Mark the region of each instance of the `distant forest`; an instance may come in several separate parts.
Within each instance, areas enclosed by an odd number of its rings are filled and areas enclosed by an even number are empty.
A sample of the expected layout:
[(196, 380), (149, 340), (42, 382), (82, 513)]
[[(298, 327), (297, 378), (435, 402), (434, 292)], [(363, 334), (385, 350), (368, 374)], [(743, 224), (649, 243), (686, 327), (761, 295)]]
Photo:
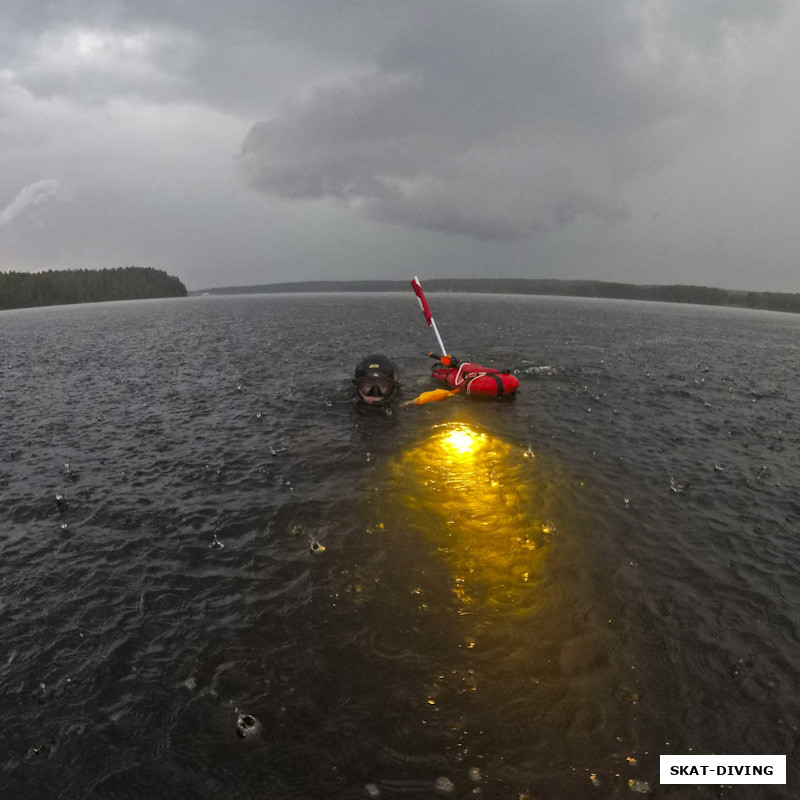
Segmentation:
[[(483, 279), (423, 279), (423, 287), (426, 292), (459, 292), (548, 295), (652, 301), (738, 307), (776, 311), (800, 313), (800, 294), (728, 290), (690, 285), (656, 285), (644, 286), (632, 284), (582, 280), (532, 279)], [(193, 295), (211, 294), (282, 293), (305, 292), (377, 292), (410, 291), (409, 281), (315, 281), (218, 288), (192, 292)]]
[(154, 268), (129, 266), (110, 269), (90, 270), (86, 269), (49, 271), (36, 273), (0, 272), (0, 310), (42, 306), (151, 298), (187, 297), (187, 289), (179, 279)]

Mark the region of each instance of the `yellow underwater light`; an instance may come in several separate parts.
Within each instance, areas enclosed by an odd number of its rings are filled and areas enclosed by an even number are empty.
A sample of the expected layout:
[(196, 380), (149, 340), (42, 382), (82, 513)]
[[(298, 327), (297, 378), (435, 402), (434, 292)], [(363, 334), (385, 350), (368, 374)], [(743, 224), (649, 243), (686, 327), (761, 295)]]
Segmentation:
[(465, 425), (458, 424), (451, 427), (439, 439), (444, 449), (458, 455), (468, 454), (473, 452), (480, 440), (480, 436)]
[(420, 530), (453, 569), (454, 591), (467, 603), (480, 596), (493, 602), (516, 602), (538, 575), (549, 530), (543, 519), (545, 491), (536, 491), (539, 484), (537, 462), (525, 457), (524, 450), (465, 423), (459, 422), (436, 426), (428, 437), (404, 453), (393, 465), (394, 482), (402, 497), (404, 517), (410, 528)]
[[(573, 481), (560, 463), (545, 454), (536, 457), (528, 443), (513, 442), (461, 419), (426, 430), (392, 460), (381, 497), (388, 524), (382, 533), (404, 552), (392, 563), (395, 585), (405, 585), (410, 610), (397, 598), (397, 607), (410, 615), (401, 635), (431, 638), (420, 646), (433, 657), (433, 675), (417, 692), (420, 714), (425, 724), (447, 726), (448, 735), (464, 737), (487, 724), (512, 731), (510, 743), (536, 741), (544, 730), (552, 754), (564, 752), (565, 762), (586, 751), (586, 742), (598, 741), (597, 752), (616, 745), (613, 735), (625, 725), (630, 712), (616, 699), (621, 687), (630, 686), (630, 662), (610, 625), (597, 588), (590, 539), (575, 526), (585, 520)], [(475, 739), (458, 739), (464, 753)], [(399, 653), (409, 652), (405, 638)]]

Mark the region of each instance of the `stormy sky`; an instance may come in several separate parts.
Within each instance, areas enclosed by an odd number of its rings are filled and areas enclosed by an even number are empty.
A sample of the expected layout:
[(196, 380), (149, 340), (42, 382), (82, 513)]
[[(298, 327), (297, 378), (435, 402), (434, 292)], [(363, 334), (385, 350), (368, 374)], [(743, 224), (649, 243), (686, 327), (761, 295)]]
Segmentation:
[(152, 265), (180, 277), (190, 289), (292, 280), (477, 276), (579, 278), (640, 283), (687, 283), (735, 289), (799, 292), (800, 134), (800, 3), (789, 0), (488, 0), (143, 0), (4, 0), (0, 13), (0, 271)]

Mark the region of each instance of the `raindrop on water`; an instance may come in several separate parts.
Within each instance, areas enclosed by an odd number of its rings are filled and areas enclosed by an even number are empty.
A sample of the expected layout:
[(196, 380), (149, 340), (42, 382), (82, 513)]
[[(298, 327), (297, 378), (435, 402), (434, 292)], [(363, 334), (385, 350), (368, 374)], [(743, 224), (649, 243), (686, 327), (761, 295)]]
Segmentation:
[(212, 542), (209, 546), (210, 549), (224, 549), (225, 546), (223, 542), (221, 542), (216, 534), (214, 534), (214, 538)]

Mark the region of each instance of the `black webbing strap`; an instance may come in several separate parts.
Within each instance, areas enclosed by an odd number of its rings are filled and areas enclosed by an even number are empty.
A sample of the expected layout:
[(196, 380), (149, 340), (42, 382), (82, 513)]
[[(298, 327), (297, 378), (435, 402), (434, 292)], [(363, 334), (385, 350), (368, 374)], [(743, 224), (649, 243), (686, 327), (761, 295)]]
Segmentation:
[(497, 385), (498, 390), (497, 395), (498, 398), (503, 396), (504, 392), (504, 387), (503, 383), (501, 379), (497, 373), (488, 373), (495, 381)]
[(497, 385), (497, 398), (504, 396), (504, 386), (501, 379), (497, 373), (491, 373), (486, 372), (474, 374), (466, 379), (465, 380), (467, 388), (467, 394), (471, 394), (470, 388), (472, 381), (478, 378), (485, 377), (490, 377), (494, 379)]

